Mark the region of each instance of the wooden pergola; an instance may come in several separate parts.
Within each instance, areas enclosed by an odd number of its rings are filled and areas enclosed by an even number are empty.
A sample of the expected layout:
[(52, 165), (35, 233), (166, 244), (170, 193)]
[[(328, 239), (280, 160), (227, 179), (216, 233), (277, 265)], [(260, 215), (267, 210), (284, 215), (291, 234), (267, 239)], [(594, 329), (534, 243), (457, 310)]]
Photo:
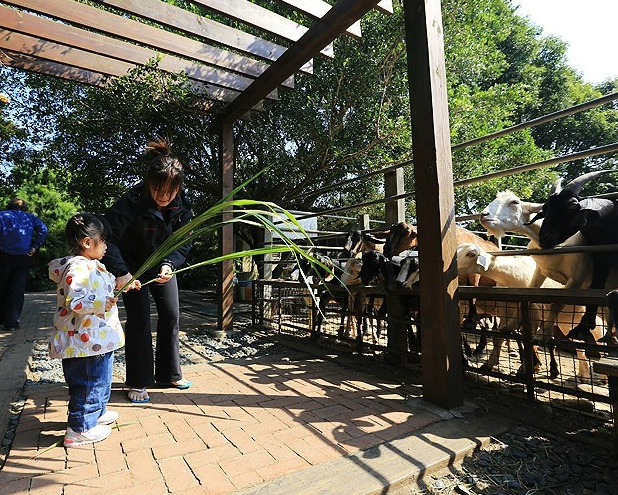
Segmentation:
[[(333, 6), (321, 0), (278, 0), (287, 10), (292, 9), (313, 21), (309, 27), (299, 24), (276, 12), (246, 0), (190, 0), (227, 22), (219, 22), (158, 0), (94, 0), (94, 6), (73, 0), (0, 0), (0, 60), (4, 65), (97, 86), (106, 85), (110, 77), (120, 76), (158, 56), (158, 67), (164, 71), (186, 73), (192, 91), (204, 97), (208, 111), (216, 115), (212, 129), (219, 135), (220, 189), (223, 196), (234, 189), (233, 124), (240, 118), (248, 118), (250, 112), (264, 109), (263, 100), (276, 100), (280, 87), (293, 88), (295, 72), (312, 73), (312, 58), (318, 56), (334, 57), (333, 41), (340, 35), (361, 36), (360, 19), (373, 8), (389, 14), (393, 9), (391, 0), (338, 0)], [(455, 251), (453, 186), (440, 0), (403, 0), (406, 32), (419, 235), (424, 252), (432, 255), (420, 257), (421, 271), (432, 275), (421, 278), (420, 286), (423, 329), (423, 382), (425, 398), (449, 409), (463, 403)], [(233, 324), (232, 262), (228, 261), (219, 265), (218, 320), (221, 330), (230, 330)], [(219, 247), (222, 255), (233, 250), (233, 227), (229, 225), (221, 229)], [(255, 36), (255, 31), (266, 32), (269, 38), (280, 40), (280, 44)], [(251, 32), (231, 27), (238, 24), (252, 27)]]

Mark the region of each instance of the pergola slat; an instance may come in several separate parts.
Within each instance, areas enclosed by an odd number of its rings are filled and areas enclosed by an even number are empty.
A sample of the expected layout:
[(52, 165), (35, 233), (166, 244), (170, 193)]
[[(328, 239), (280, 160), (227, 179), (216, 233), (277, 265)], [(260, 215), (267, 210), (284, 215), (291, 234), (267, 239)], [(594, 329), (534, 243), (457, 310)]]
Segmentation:
[(108, 78), (106, 75), (84, 69), (82, 69), (59, 63), (40, 59), (19, 53), (6, 50), (0, 50), (0, 61), (3, 65), (57, 77), (64, 79), (94, 86), (106, 86)]
[[(222, 44), (249, 54), (273, 61), (277, 59), (287, 48), (282, 46), (207, 18), (200, 16), (159, 0), (95, 0), (99, 3), (114, 7), (128, 13), (136, 15), (185, 32), (197, 35), (211, 41)], [(313, 63), (310, 61), (299, 70), (309, 73), (313, 73)]]
[[(288, 40), (296, 42), (307, 32), (308, 28), (260, 6), (245, 0), (191, 0), (192, 2), (239, 21), (266, 31)], [(329, 43), (319, 52), (323, 55), (332, 58), (334, 55), (333, 45)]]
[(291, 47), (257, 79), (233, 102), (229, 105), (228, 109), (215, 125), (221, 125), (222, 121), (233, 121), (280, 84), (280, 82), (298, 70), (298, 66), (314, 56), (323, 46), (331, 42), (348, 26), (352, 24), (377, 4), (378, 0), (339, 0), (324, 16), (314, 24), (300, 40)]
[[(68, 22), (140, 43), (178, 55), (183, 56), (237, 72), (252, 77), (257, 77), (268, 68), (268, 64), (240, 55), (167, 31), (151, 26), (72, 0), (2, 0), (2, 3), (16, 6)], [(282, 83), (283, 86), (293, 87), (293, 77)]]
[[(161, 56), (158, 67), (162, 70), (174, 73), (183, 72), (190, 78), (203, 82), (241, 91), (248, 87), (252, 79), (211, 67), (188, 61), (171, 55), (161, 54), (147, 48), (74, 27), (8, 7), (0, 5), (0, 27), (37, 37), (39, 33), (44, 33), (47, 40), (111, 57), (128, 62), (143, 65), (153, 58)], [(278, 99), (275, 91), (266, 97), (272, 99)]]
[[(322, 0), (277, 0), (280, 2), (288, 5), (292, 7), (296, 10), (317, 19), (321, 18), (332, 6)], [(356, 38), (361, 38), (361, 30), (360, 19), (346, 29), (346, 34), (347, 34)]]
[[(0, 48), (56, 62), (62, 63), (76, 67), (117, 77), (125, 75), (131, 70), (137, 67), (137, 65), (49, 41), (44, 40), (6, 29), (0, 29)], [(188, 81), (190, 91), (211, 99), (226, 102), (231, 102), (241, 93), (197, 81)]]

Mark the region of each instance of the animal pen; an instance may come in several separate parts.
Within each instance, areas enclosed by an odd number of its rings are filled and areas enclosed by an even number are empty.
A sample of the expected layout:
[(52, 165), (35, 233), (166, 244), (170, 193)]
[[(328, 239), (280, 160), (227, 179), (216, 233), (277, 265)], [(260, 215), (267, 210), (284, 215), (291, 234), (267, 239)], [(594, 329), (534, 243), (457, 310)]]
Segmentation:
[[(496, 177), (618, 151), (618, 143), (453, 183), (451, 151), (615, 100), (615, 94), (452, 147), (450, 141), (440, 0), (403, 0), (404, 9), (413, 150), (416, 191), (403, 191), (403, 168), (411, 161), (364, 174), (331, 187), (345, 187), (363, 178), (384, 174), (385, 199), (309, 214), (318, 217), (385, 203), (385, 225), (404, 221), (404, 199), (416, 198), (419, 241), (425, 254), (420, 257), (421, 271), (432, 276), (421, 276), (418, 289), (386, 291), (376, 287), (351, 287), (350, 292), (389, 300), (387, 317), (367, 312), (361, 326), (375, 329), (375, 341), (361, 331), (354, 337), (340, 331), (331, 314), (342, 309), (334, 296), (324, 312), (318, 312), (313, 298), (303, 283), (268, 280), (254, 281), (253, 317), (256, 324), (275, 332), (317, 336), (313, 325), (321, 314), (326, 314), (319, 334), (349, 343), (357, 352), (379, 352), (400, 365), (421, 363), (424, 398), (448, 409), (463, 404), (463, 367), (467, 375), (521, 390), (530, 398), (573, 399), (575, 404), (587, 401), (593, 414), (606, 413), (609, 401), (606, 384), (594, 376), (586, 382), (573, 372), (577, 364), (569, 351), (576, 347), (603, 354), (612, 352), (611, 347), (552, 340), (559, 352), (559, 372), (557, 380), (547, 376), (548, 364), (543, 362), (542, 373), (533, 374), (531, 303), (562, 301), (579, 305), (587, 301), (603, 304), (603, 295), (592, 291), (558, 292), (552, 290), (457, 288), (455, 221), (468, 219), (454, 216), (454, 188)], [(341, 34), (360, 35), (359, 20), (373, 7), (387, 14), (393, 10), (389, 0), (339, 0), (332, 6), (321, 1), (309, 2), (286, 0), (285, 4), (313, 21), (309, 27), (291, 25), (276, 13), (244, 0), (200, 0), (196, 2), (233, 23), (247, 24), (285, 41), (283, 46), (157, 0), (102, 0), (86, 4), (72, 0), (3, 0), (0, 4), (0, 58), (5, 65), (98, 86), (161, 54), (161, 70), (186, 73), (192, 88), (204, 99), (204, 108), (215, 117), (209, 130), (219, 137), (219, 187), (222, 198), (234, 190), (234, 122), (264, 108), (263, 100), (276, 99), (278, 87), (292, 87), (295, 71), (312, 72), (312, 56), (333, 56), (331, 43)], [(515, 373), (520, 360), (505, 352), (494, 370), (483, 371), (472, 358), (462, 365), (459, 302), (473, 297), (500, 305), (513, 304), (524, 331), (503, 336), (524, 345), (522, 376)], [(221, 331), (233, 328), (233, 266), (229, 259), (219, 265), (218, 320)], [(490, 319), (485, 318), (475, 327), (463, 329), (468, 343), (476, 344), (479, 335), (495, 336)], [(220, 255), (233, 252), (233, 226), (222, 226), (219, 236)], [(331, 285), (331, 294), (347, 294), (345, 289)], [(99, 8), (102, 4), (124, 15)], [(234, 215), (226, 211), (224, 221)]]
[[(535, 353), (534, 330), (549, 318), (551, 304), (569, 305), (560, 314), (560, 327), (573, 328), (581, 319), (584, 305), (592, 304), (600, 307), (602, 334), (606, 331), (606, 289), (564, 289), (481, 287), (460, 286), (458, 290), (462, 340), (467, 346), (462, 348), (463, 368), (468, 379), (554, 407), (563, 408), (607, 421), (612, 419), (612, 406), (616, 400), (608, 386), (608, 376), (599, 359), (603, 356), (618, 356), (618, 346), (549, 336), (546, 344)], [(397, 289), (381, 286), (346, 285), (334, 282), (308, 285), (304, 282), (270, 279), (271, 269), (265, 266), (266, 279), (253, 281), (253, 324), (275, 334), (286, 334), (318, 341), (344, 352), (374, 355), (387, 364), (417, 368), (421, 362), (420, 328), (421, 288)], [(402, 181), (389, 189), (389, 175), (412, 165), (411, 161), (349, 179), (322, 189), (324, 191), (354, 186), (355, 181), (384, 173), (386, 195), (384, 199), (309, 214), (300, 218), (331, 216), (378, 203), (386, 204), (387, 225), (404, 220), (391, 206), (393, 201), (402, 202), (416, 194), (402, 190)], [(340, 259), (347, 229), (353, 228), (372, 233), (388, 230), (388, 226), (370, 228), (367, 216), (354, 217), (339, 217), (347, 227), (339, 231), (311, 231), (313, 250)], [(588, 157), (611, 154), (618, 150), (618, 144), (604, 146), (453, 183), (455, 187)], [(617, 100), (618, 93), (613, 94), (523, 123), (504, 130), (457, 145), (453, 149), (475, 145), (515, 131), (584, 111)], [(471, 298), (493, 314), (509, 311), (509, 318), (518, 319), (520, 332), (499, 332), (496, 317), (481, 318), (472, 325), (464, 319)], [(553, 250), (526, 250), (500, 241), (493, 255), (510, 256), (615, 250), (618, 246), (563, 247)], [(349, 296), (362, 299), (362, 310), (356, 312), (346, 304)], [(477, 214), (457, 216), (455, 221), (479, 220)], [(387, 315), (377, 314), (383, 299), (388, 301)], [(499, 353), (505, 340), (510, 348)], [(320, 297), (328, 298), (328, 303), (320, 306)], [(266, 265), (286, 263), (267, 260)], [(480, 344), (486, 338), (488, 345)], [(535, 355), (541, 360), (535, 364)]]

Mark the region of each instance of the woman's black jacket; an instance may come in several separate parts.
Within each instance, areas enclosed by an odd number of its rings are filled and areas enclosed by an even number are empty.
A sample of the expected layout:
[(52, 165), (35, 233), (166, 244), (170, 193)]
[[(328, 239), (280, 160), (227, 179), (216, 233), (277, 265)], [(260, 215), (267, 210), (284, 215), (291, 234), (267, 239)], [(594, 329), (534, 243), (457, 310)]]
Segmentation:
[[(104, 216), (111, 227), (111, 233), (107, 239), (107, 251), (102, 261), (110, 272), (118, 277), (130, 273), (134, 274), (149, 256), (175, 231), (190, 220), (192, 215), (191, 204), (182, 190), (169, 205), (160, 211), (145, 189), (143, 184), (139, 184), (128, 191), (115, 202), (107, 211)], [(190, 248), (190, 243), (170, 253), (161, 264), (169, 264), (173, 269), (180, 266), (185, 261)], [(154, 277), (161, 270), (159, 265), (146, 272), (150, 276)]]

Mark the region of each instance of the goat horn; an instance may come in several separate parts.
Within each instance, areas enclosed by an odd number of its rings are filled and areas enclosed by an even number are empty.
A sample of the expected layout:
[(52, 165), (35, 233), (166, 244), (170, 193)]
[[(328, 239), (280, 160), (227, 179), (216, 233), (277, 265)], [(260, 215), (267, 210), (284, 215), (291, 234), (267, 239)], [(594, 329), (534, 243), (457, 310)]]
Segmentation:
[(612, 170), (600, 170), (602, 171), (591, 172), (580, 176), (572, 181), (563, 188), (563, 190), (566, 190), (576, 195), (581, 191), (585, 184), (591, 180), (595, 179), (601, 175), (607, 173), (612, 172)]
[(544, 213), (542, 210), (534, 216), (529, 222), (525, 222), (523, 225), (527, 226), (532, 224), (536, 222), (538, 220), (544, 218)]
[(562, 186), (563, 178), (559, 178), (553, 183), (551, 188), (550, 191), (550, 195), (559, 193), (562, 189)]

